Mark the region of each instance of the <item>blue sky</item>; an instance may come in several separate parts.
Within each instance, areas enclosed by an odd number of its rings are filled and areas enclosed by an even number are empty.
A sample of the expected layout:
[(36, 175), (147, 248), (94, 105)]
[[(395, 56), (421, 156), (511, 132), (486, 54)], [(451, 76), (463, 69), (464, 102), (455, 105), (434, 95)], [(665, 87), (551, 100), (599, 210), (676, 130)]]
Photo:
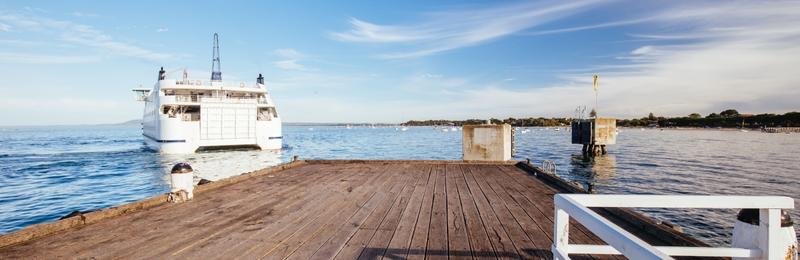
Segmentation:
[(220, 33), (223, 79), (227, 81), (251, 81), (262, 72), (286, 122), (400, 122), (412, 119), (452, 119), (543, 116), (573, 116), (576, 106), (595, 106), (590, 76), (600, 74), (600, 115), (640, 118), (648, 113), (669, 116), (716, 112), (731, 107), (750, 113), (799, 111), (800, 85), (800, 2), (688, 1), (354, 1), (345, 3), (300, 1), (283, 2), (205, 1), (2, 1), (0, 11), (0, 125), (90, 124), (120, 122), (141, 117), (142, 104), (134, 101), (131, 87), (151, 87), (161, 65), (177, 77), (185, 67), (192, 78), (209, 78), (212, 33)]

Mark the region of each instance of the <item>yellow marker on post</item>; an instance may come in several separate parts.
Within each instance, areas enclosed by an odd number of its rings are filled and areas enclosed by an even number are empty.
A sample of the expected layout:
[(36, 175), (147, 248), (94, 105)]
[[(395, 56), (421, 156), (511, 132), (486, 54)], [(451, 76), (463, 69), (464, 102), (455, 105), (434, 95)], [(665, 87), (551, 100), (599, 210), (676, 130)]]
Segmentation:
[(594, 110), (595, 112), (595, 118), (598, 118), (597, 113), (598, 115), (598, 91), (599, 81), (599, 77), (596, 73), (594, 76), (593, 74), (593, 87), (595, 92), (596, 102)]

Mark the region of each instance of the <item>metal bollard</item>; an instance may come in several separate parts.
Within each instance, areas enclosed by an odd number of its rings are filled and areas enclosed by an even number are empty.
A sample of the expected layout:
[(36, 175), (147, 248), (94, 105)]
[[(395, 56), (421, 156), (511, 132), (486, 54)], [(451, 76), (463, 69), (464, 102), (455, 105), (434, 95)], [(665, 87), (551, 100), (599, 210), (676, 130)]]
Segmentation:
[(170, 201), (178, 203), (190, 200), (193, 198), (193, 191), (194, 187), (193, 182), (193, 170), (191, 166), (187, 163), (179, 163), (174, 165), (171, 171), (171, 186)]
[[(741, 209), (737, 215), (737, 219), (734, 224), (732, 247), (740, 248), (759, 248), (760, 214), (759, 209)], [(798, 244), (792, 220), (787, 210), (781, 210), (781, 225), (779, 233), (779, 239), (778, 243), (786, 250), (778, 255), (785, 255), (785, 259), (798, 260)], [(750, 259), (748, 258), (738, 258), (734, 257), (733, 259)]]

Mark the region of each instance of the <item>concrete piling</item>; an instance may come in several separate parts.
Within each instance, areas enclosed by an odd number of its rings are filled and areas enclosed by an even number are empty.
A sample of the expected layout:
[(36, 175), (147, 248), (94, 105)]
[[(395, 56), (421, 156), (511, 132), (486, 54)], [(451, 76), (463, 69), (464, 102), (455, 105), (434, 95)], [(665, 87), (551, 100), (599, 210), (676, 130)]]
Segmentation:
[(512, 159), (512, 127), (508, 124), (502, 124), (498, 125), (490, 124), (485, 124), (481, 125), (467, 125), (463, 126), (462, 137), (462, 144), (463, 160), (472, 161), (507, 161)]
[(607, 148), (605, 146), (615, 144), (616, 140), (616, 119), (612, 118), (593, 118), (591, 119), (586, 119), (574, 120), (571, 125), (572, 129), (572, 144), (582, 144), (582, 154), (590, 156), (597, 156), (607, 154)]

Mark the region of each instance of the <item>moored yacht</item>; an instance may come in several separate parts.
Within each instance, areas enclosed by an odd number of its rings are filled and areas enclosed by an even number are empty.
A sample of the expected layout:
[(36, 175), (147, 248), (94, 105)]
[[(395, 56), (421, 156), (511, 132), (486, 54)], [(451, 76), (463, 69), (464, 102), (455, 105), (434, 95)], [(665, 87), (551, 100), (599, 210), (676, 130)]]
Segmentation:
[(142, 133), (147, 146), (163, 153), (192, 153), (198, 150), (237, 147), (250, 147), (265, 150), (281, 149), (282, 143), (281, 119), (276, 112), (276, 107), (265, 86), (263, 77), (260, 73), (254, 84), (244, 82), (234, 83), (222, 81), (222, 74), (219, 69), (218, 38), (214, 34), (214, 58), (212, 64), (211, 80), (190, 79), (185, 70), (181, 79), (170, 79), (162, 67), (158, 75), (158, 80), (152, 89), (133, 89), (137, 94), (137, 99), (145, 103), (142, 124)]

